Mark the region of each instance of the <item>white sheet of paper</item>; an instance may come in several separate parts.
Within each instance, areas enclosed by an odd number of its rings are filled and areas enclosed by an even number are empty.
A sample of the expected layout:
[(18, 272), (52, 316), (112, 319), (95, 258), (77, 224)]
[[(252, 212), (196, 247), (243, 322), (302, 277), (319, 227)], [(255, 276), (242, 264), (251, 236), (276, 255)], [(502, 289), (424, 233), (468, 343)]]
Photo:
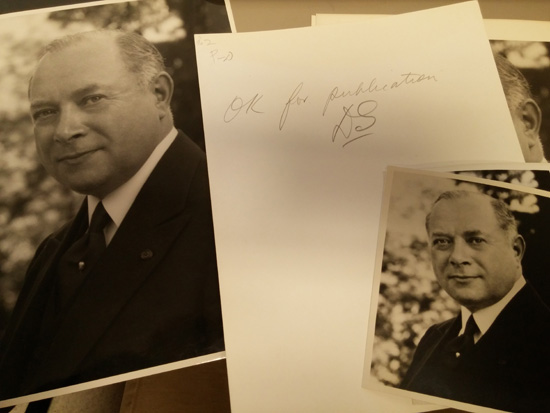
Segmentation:
[(412, 406), (409, 399), (396, 399), (361, 388), (363, 364), (384, 171), (388, 164), (402, 165), (440, 161), (523, 161), (496, 71), (477, 3), (469, 2), (355, 25), (318, 27), (269, 32), (195, 36), (214, 215), (232, 409), (237, 412), (427, 411), (427, 406)]

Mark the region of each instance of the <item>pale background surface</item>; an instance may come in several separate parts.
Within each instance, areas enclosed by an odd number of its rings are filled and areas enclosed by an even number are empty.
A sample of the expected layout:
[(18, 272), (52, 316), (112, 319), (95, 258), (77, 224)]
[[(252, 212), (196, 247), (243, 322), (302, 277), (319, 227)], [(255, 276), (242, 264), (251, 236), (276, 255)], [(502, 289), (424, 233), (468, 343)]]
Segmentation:
[[(232, 10), (236, 32), (277, 29), (309, 26), (311, 21), (311, 15), (320, 13), (343, 14), (347, 13), (366, 14), (394, 14), (415, 11), (440, 6), (452, 4), (461, 2), (454, 0), (393, 0), (389, 1), (371, 0), (298, 0), (225, 0)], [(543, 0), (480, 0), (479, 4), (484, 18), (501, 19), (550, 20), (550, 2)]]

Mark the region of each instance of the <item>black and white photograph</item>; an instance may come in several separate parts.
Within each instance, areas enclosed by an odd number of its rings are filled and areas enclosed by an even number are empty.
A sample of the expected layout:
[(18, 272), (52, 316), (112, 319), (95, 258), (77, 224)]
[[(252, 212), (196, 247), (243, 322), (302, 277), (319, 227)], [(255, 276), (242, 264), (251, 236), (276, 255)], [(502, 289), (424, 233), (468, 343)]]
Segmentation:
[(380, 232), (365, 371), (365, 385), (418, 399), (467, 410), (483, 408), (515, 412), (545, 412), (550, 408), (549, 379), (547, 373), (550, 368), (550, 298), (547, 279), (548, 214), (550, 209), (550, 192), (538, 189), (548, 184), (549, 170), (485, 170), (452, 174), (388, 168)]
[(136, 2), (106, 2), (1, 15), (0, 102), (0, 310), (0, 406), (10, 406), (24, 396), (48, 397), (48, 391), (107, 378), (135, 372), (137, 377), (153, 373), (150, 368), (161, 366), (174, 370), (172, 363), (224, 353), (224, 340), (209, 187), (193, 34), (230, 31), (224, 1), (145, 0)]
[(550, 42), (538, 41), (520, 41), (490, 40), (499, 75), (525, 161), (530, 162), (546, 162), (550, 157)]

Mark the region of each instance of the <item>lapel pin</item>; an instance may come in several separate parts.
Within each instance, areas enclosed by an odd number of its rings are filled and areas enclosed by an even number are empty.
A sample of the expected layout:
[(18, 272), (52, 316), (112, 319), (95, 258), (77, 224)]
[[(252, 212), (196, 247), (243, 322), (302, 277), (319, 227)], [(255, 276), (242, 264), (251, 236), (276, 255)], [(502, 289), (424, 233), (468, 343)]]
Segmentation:
[(143, 260), (147, 260), (152, 258), (153, 256), (154, 255), (152, 250), (150, 249), (146, 249), (141, 252), (140, 257)]

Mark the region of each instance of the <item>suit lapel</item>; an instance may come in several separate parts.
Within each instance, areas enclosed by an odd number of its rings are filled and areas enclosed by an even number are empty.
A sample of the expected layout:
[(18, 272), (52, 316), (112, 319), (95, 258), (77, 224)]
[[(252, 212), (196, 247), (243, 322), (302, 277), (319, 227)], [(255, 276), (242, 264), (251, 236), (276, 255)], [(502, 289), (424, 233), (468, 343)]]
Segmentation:
[[(186, 197), (197, 166), (201, 160), (200, 151), (193, 143), (178, 136), (159, 162), (135, 200), (101, 260), (88, 276), (77, 295), (66, 312), (52, 340), (49, 352), (41, 372), (48, 377), (54, 370), (56, 376), (67, 377), (90, 352), (140, 286), (146, 281), (191, 218), (185, 211)], [(40, 373), (36, 378), (37, 382), (42, 382), (43, 378)], [(48, 365), (47, 360), (51, 360), (56, 365)]]
[[(433, 331), (428, 330), (426, 335), (430, 334), (430, 336), (422, 339), (416, 351), (417, 356), (418, 358), (415, 357), (406, 375), (401, 384), (401, 388), (407, 388), (410, 384), (414, 382), (416, 377), (423, 369), (434, 353), (439, 350), (442, 346), (452, 338), (457, 336), (461, 326), (461, 315), (433, 327)], [(423, 347), (419, 348), (421, 344)]]

